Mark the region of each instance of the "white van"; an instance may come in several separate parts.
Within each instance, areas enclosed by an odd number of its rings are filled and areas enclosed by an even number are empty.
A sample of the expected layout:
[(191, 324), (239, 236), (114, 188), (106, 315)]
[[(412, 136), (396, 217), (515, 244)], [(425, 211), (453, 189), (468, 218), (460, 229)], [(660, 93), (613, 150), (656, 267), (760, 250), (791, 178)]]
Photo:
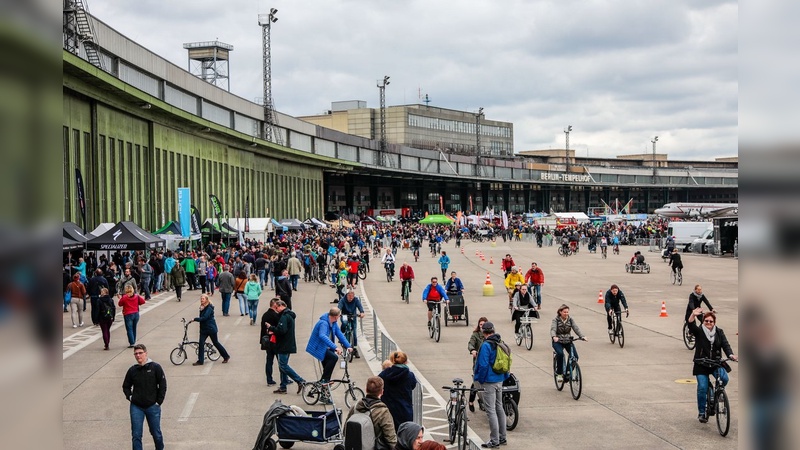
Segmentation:
[(690, 250), (690, 247), (694, 240), (700, 237), (708, 230), (713, 229), (713, 222), (670, 222), (668, 226), (667, 234), (674, 237), (675, 243), (675, 247), (685, 252)]

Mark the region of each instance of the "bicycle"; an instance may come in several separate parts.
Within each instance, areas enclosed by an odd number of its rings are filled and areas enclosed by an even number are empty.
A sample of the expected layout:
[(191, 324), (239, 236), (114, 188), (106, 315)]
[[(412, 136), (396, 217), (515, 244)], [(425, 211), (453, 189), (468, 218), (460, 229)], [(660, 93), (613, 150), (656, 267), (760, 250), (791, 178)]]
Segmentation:
[[(341, 330), (347, 341), (353, 346), (353, 343), (356, 331), (356, 315), (350, 315), (342, 314), (341, 317), (342, 323)], [(350, 363), (353, 360), (355, 353), (351, 351), (352, 352), (347, 352), (346, 358)], [(343, 351), (346, 352), (346, 348), (343, 348)]]
[(613, 254), (618, 255), (620, 254), (619, 244), (614, 244), (613, 247)]
[(367, 270), (366, 265), (363, 260), (362, 260), (360, 264), (359, 265), (357, 275), (359, 279), (364, 280), (367, 278)]
[(454, 386), (443, 386), (442, 389), (447, 389), (450, 393), (450, 400), (447, 405), (446, 412), (448, 423), (448, 442), (457, 444), (457, 449), (461, 450), (465, 450), (469, 448), (468, 432), (468, 418), (466, 410), (465, 392), (473, 390), (479, 392), (484, 390), (481, 388), (461, 387), (464, 382), (461, 378), (456, 378), (452, 380)]
[(392, 268), (393, 263), (384, 263), (385, 267), (386, 275), (387, 282), (392, 282), (393, 278), (393, 271), (394, 273), (393, 266)]
[(413, 250), (413, 254), (414, 256), (415, 262), (418, 262), (420, 254), (419, 247), (415, 247)]
[(441, 328), (440, 309), (441, 305), (441, 301), (437, 302), (427, 302), (430, 303), (435, 303), (435, 307), (433, 310), (433, 314), (428, 324), (428, 328), (429, 336), (439, 343), (440, 338)]
[(671, 276), (671, 280), (673, 285), (678, 284), (679, 286), (682, 285), (682, 277), (681, 268), (676, 268), (672, 271)]
[(535, 310), (533, 308), (529, 308), (524, 311), (522, 318), (520, 316), (520, 328), (515, 337), (517, 346), (520, 346), (524, 340), (527, 350), (531, 350), (533, 346), (534, 337), (531, 324), (537, 320), (529, 315)]
[[(720, 379), (715, 376), (714, 386), (709, 383), (706, 398), (706, 405), (704, 417), (707, 420), (710, 415), (715, 415), (719, 434), (724, 437), (728, 434), (730, 423), (730, 402)], [(729, 359), (698, 358), (694, 361), (710, 367), (716, 372), (717, 369), (722, 368)], [(709, 412), (710, 408), (713, 412)]]
[(602, 256), (603, 259), (607, 259), (607, 246), (601, 246), (601, 250)]
[(317, 281), (321, 284), (326, 284), (328, 276), (327, 273), (327, 266), (325, 265), (318, 265), (317, 274)]
[[(193, 353), (198, 354), (200, 344), (196, 341), (188, 341), (188, 323), (184, 317), (180, 320), (183, 324), (184, 330), (183, 338), (176, 348), (174, 348), (170, 354), (170, 361), (175, 365), (181, 365), (188, 359), (188, 353), (185, 347), (190, 346), (194, 348)], [(206, 358), (212, 361), (217, 361), (222, 356), (211, 343), (206, 342), (204, 348), (206, 354)]]
[(563, 344), (569, 344), (569, 359), (565, 363), (564, 374), (559, 381), (557, 370), (558, 363), (557, 354), (554, 349), (553, 356), (553, 375), (555, 384), (558, 391), (562, 390), (567, 379), (569, 379), (572, 396), (576, 401), (580, 398), (582, 391), (582, 377), (580, 367), (575, 352), (574, 345), (574, 341), (583, 339), (570, 336), (567, 338), (559, 338), (559, 342)]
[(685, 321), (683, 327), (683, 340), (685, 345), (687, 349), (692, 350), (694, 349), (696, 344), (694, 335), (690, 331), (688, 327), (688, 322)]
[(350, 377), (348, 367), (348, 358), (344, 352), (341, 356), (342, 360), (341, 365), (344, 371), (344, 376), (340, 379), (332, 379), (325, 383), (318, 381), (305, 383), (301, 391), (301, 395), (305, 403), (312, 406), (321, 400), (324, 402), (330, 399), (332, 394), (331, 391), (336, 389), (341, 385), (347, 386), (344, 393), (345, 403), (349, 409), (352, 407), (361, 399), (365, 397), (365, 393), (361, 388), (357, 387)]
[(565, 257), (571, 256), (573, 252), (572, 251), (569, 247), (566, 247), (562, 245), (558, 247), (558, 254)]
[(402, 281), (403, 285), (402, 292), (402, 298), (407, 304), (409, 303), (411, 286), (411, 279), (407, 279)]
[[(609, 335), (609, 338), (612, 344), (617, 341), (621, 349), (624, 347), (624, 331), (622, 323), (621, 311), (616, 313), (616, 311), (611, 315), (612, 319), (612, 331)], [(627, 319), (629, 316), (629, 312), (627, 309), (625, 311)]]

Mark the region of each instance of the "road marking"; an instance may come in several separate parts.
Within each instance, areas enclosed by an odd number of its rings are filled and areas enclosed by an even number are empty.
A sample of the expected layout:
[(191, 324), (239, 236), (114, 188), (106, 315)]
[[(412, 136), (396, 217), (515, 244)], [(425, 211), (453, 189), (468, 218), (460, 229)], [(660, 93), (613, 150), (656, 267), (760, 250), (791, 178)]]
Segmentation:
[(189, 398), (185, 406), (178, 419), (179, 422), (183, 422), (187, 421), (189, 417), (198, 398), (199, 394), (198, 391), (190, 394)]
[(214, 363), (213, 361), (206, 361), (204, 365), (205, 366), (201, 372), (201, 375), (207, 375), (209, 374)]
[[(102, 338), (102, 334), (100, 328), (90, 327), (73, 334), (63, 339), (62, 343), (63, 351), (63, 360), (65, 360), (87, 346)], [(140, 308), (139, 314), (141, 316), (169, 301), (177, 297), (173, 294), (162, 299), (156, 302), (148, 302)], [(115, 317), (115, 323), (110, 327), (110, 332), (124, 326), (124, 320), (121, 311)]]
[(237, 326), (241, 323), (245, 316), (240, 316), (235, 323), (235, 326)]

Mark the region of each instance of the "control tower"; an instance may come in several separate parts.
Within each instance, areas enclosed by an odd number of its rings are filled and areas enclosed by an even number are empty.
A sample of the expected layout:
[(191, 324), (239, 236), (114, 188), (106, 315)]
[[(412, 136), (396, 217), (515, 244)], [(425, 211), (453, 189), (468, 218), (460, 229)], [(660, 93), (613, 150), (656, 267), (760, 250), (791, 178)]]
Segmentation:
[(229, 53), (233, 50), (233, 46), (215, 40), (213, 41), (186, 43), (182, 47), (188, 50), (188, 71), (194, 75), (214, 85), (225, 89), (230, 92), (229, 69)]

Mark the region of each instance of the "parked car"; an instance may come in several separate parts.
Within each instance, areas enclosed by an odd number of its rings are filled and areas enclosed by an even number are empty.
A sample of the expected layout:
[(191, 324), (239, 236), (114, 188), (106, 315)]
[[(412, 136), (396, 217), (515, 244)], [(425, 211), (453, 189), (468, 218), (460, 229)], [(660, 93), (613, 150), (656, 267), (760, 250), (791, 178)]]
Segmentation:
[(714, 245), (714, 232), (713, 228), (712, 228), (705, 231), (700, 237), (693, 240), (691, 246), (691, 253), (699, 253), (703, 254), (708, 253), (710, 248)]

